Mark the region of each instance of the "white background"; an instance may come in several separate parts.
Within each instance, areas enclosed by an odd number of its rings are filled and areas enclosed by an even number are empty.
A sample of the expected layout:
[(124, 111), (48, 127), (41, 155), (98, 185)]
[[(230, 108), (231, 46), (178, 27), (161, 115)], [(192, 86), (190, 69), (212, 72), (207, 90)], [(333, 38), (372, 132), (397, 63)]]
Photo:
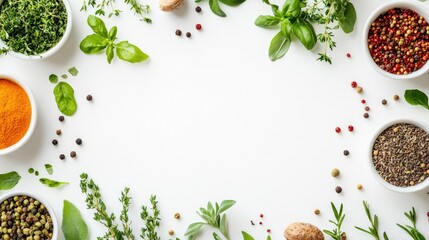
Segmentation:
[[(344, 203), (346, 216), (344, 227), (349, 239), (371, 239), (354, 228), (355, 224), (365, 228), (369, 225), (362, 207), (362, 200), (368, 200), (372, 211), (380, 217), (381, 231), (387, 231), (391, 239), (410, 239), (395, 223), (409, 224), (403, 213), (415, 207), (418, 214), (418, 227), (429, 237), (429, 229), (426, 214), (429, 209), (429, 197), (426, 193), (400, 194), (387, 191), (369, 174), (369, 142), (379, 127), (388, 121), (399, 118), (406, 118), (428, 122), (429, 111), (408, 105), (402, 97), (404, 89), (418, 88), (429, 93), (428, 75), (410, 81), (400, 81), (388, 79), (376, 73), (367, 62), (362, 50), (362, 30), (366, 19), (375, 8), (388, 1), (353, 1), (358, 15), (355, 31), (348, 35), (336, 30), (337, 47), (334, 52), (332, 65), (315, 61), (320, 44), (310, 53), (295, 39), (287, 55), (281, 60), (271, 62), (267, 54), (270, 41), (277, 31), (255, 27), (254, 21), (259, 14), (271, 14), (270, 7), (258, 1), (249, 0), (238, 8), (222, 7), (229, 16), (223, 19), (212, 14), (206, 1), (201, 6), (204, 10), (198, 15), (194, 10), (196, 4), (188, 0), (182, 9), (173, 13), (160, 12), (155, 1), (151, 2), (153, 24), (142, 23), (122, 3), (117, 6), (124, 11), (120, 18), (105, 19), (108, 27), (118, 25), (118, 40), (129, 40), (151, 56), (150, 61), (132, 65), (115, 59), (109, 66), (104, 55), (86, 55), (78, 49), (79, 42), (91, 32), (85, 18), (93, 11), (80, 13), (81, 1), (71, 1), (73, 12), (73, 30), (67, 43), (54, 57), (40, 61), (25, 61), (6, 56), (0, 57), (0, 72), (22, 76), (32, 89), (37, 102), (39, 117), (34, 135), (22, 149), (1, 159), (0, 172), (18, 171), (23, 177), (15, 189), (39, 193), (51, 203), (61, 222), (63, 199), (70, 200), (80, 208), (91, 230), (91, 240), (102, 234), (104, 229), (92, 219), (92, 210), (85, 210), (84, 196), (79, 189), (79, 174), (86, 171), (99, 185), (108, 208), (119, 216), (120, 210), (118, 198), (123, 187), (130, 186), (133, 199), (131, 212), (135, 234), (139, 236), (139, 211), (141, 204), (148, 204), (150, 193), (158, 196), (162, 220), (160, 232), (163, 239), (169, 239), (167, 231), (173, 228), (181, 239), (189, 223), (200, 220), (195, 211), (209, 201), (236, 200), (237, 204), (228, 213), (232, 239), (241, 239), (241, 229), (260, 239), (265, 238), (267, 228), (272, 229), (272, 239), (283, 239), (283, 230), (289, 223), (297, 221), (310, 222), (322, 229), (332, 229), (330, 203)], [(59, 115), (52, 92), (54, 85), (47, 80), (50, 73), (63, 74), (74, 65), (79, 71), (79, 75), (66, 80), (74, 87), (78, 105), (78, 112), (61, 124), (57, 119)], [(40, 184), (37, 177), (26, 172), (30, 166), (40, 171), (41, 176), (71, 182), (69, 186), (58, 189), (50, 189)], [(359, 102), (363, 97), (371, 108), (369, 119), (363, 119), (364, 105)], [(174, 36), (175, 29), (192, 32), (192, 39)], [(349, 85), (354, 79), (364, 88), (363, 94), (359, 95)], [(264, 213), (263, 226), (250, 226), (250, 220), (259, 222), (259, 213)], [(43, 167), (45, 163), (54, 165), (54, 175), (47, 175)], [(335, 179), (329, 174), (334, 167), (341, 169), (341, 177)], [(205, 230), (200, 239), (211, 239), (212, 230)], [(183, 214), (180, 222), (173, 218), (175, 211)], [(72, 149), (78, 153), (78, 159), (68, 157)], [(74, 142), (80, 136), (85, 144), (77, 146)], [(345, 148), (351, 151), (350, 157), (344, 157), (342, 153)], [(343, 187), (343, 193), (337, 194), (334, 189), (338, 185)], [(93, 94), (93, 103), (85, 100), (86, 94)], [(346, 129), (351, 123), (356, 131), (350, 134)], [(396, 93), (402, 98), (397, 103), (391, 99)], [(204, 25), (201, 32), (194, 30), (197, 23)], [(333, 130), (339, 125), (344, 131), (339, 135)], [(62, 137), (55, 136), (56, 129), (63, 129)], [(318, 207), (322, 214), (316, 217), (312, 211)], [(50, 143), (55, 137), (60, 141), (57, 147)], [(62, 152), (68, 156), (61, 162), (58, 157)], [(362, 192), (355, 188), (360, 182), (364, 187)], [(380, 105), (383, 98), (389, 100), (386, 106)]]

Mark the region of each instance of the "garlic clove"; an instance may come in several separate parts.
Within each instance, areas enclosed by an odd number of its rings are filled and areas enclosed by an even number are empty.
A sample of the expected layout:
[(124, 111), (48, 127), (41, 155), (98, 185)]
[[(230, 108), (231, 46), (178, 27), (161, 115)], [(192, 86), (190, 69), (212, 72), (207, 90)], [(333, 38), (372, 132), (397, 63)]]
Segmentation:
[(160, 0), (159, 3), (160, 8), (163, 12), (164, 11), (168, 12), (176, 10), (182, 6), (184, 2), (184, 0)]

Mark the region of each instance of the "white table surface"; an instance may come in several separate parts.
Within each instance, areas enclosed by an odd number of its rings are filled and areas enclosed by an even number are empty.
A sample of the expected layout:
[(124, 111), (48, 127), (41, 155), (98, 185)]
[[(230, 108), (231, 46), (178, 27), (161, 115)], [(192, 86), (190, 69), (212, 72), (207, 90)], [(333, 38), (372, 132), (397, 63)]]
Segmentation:
[[(375, 8), (388, 1), (353, 1), (358, 15), (355, 31), (350, 36), (336, 30), (337, 47), (333, 53), (333, 66), (315, 61), (320, 44), (310, 53), (295, 40), (285, 58), (274, 62), (270, 61), (267, 54), (269, 44), (276, 31), (256, 27), (253, 22), (259, 14), (270, 14), (270, 8), (259, 1), (249, 0), (237, 8), (223, 7), (229, 17), (221, 18), (212, 14), (207, 3), (202, 3), (203, 13), (197, 14), (194, 10), (196, 4), (188, 0), (182, 9), (174, 13), (160, 12), (155, 1), (151, 2), (153, 25), (140, 22), (123, 4), (118, 5), (124, 12), (121, 17), (106, 20), (107, 27), (118, 25), (118, 39), (129, 40), (151, 56), (150, 61), (139, 64), (130, 64), (115, 59), (109, 66), (104, 55), (86, 55), (78, 49), (79, 42), (91, 32), (85, 21), (90, 12), (80, 12), (81, 1), (71, 1), (74, 21), (71, 36), (61, 51), (51, 58), (41, 61), (25, 61), (6, 56), (0, 57), (0, 72), (22, 76), (32, 88), (37, 102), (39, 117), (34, 135), (22, 149), (0, 159), (0, 172), (18, 171), (23, 178), (14, 190), (31, 191), (42, 195), (50, 202), (61, 222), (63, 199), (69, 200), (79, 207), (91, 230), (91, 240), (102, 234), (104, 229), (92, 219), (93, 211), (87, 210), (79, 186), (79, 174), (86, 171), (100, 186), (109, 210), (120, 214), (119, 195), (124, 186), (130, 187), (133, 200), (131, 212), (135, 234), (139, 236), (141, 203), (148, 204), (150, 193), (158, 196), (162, 220), (160, 234), (164, 240), (169, 238), (167, 231), (172, 228), (181, 239), (189, 223), (200, 220), (195, 211), (209, 201), (236, 200), (237, 204), (228, 213), (231, 239), (241, 239), (241, 229), (262, 240), (266, 235), (266, 229), (272, 229), (272, 239), (283, 239), (283, 230), (289, 223), (297, 221), (310, 222), (322, 229), (332, 229), (330, 203), (344, 203), (346, 216), (344, 227), (349, 239), (371, 239), (354, 228), (355, 224), (365, 228), (369, 225), (362, 207), (362, 200), (369, 201), (372, 212), (380, 216), (380, 231), (387, 231), (392, 239), (410, 239), (395, 223), (409, 224), (403, 213), (415, 207), (418, 214), (418, 226), (427, 237), (429, 230), (426, 213), (429, 209), (429, 197), (426, 193), (400, 194), (386, 190), (369, 174), (369, 142), (379, 127), (386, 122), (398, 118), (409, 118), (428, 123), (429, 111), (408, 105), (402, 97), (404, 89), (418, 88), (429, 93), (428, 75), (411, 81), (395, 81), (381, 76), (367, 63), (362, 50), (362, 30), (366, 19)], [(78, 76), (66, 80), (74, 87), (78, 105), (78, 112), (63, 123), (57, 121), (59, 114), (52, 92), (54, 87), (48, 80), (50, 73), (63, 74), (74, 65), (79, 71)], [(41, 185), (36, 177), (27, 173), (29, 167), (37, 168), (42, 176), (71, 182), (69, 186), (55, 190)], [(192, 38), (178, 37), (173, 34), (177, 28), (193, 32)], [(363, 97), (371, 108), (369, 119), (363, 119), (364, 105), (359, 102)], [(363, 94), (359, 95), (349, 85), (354, 79), (364, 88)], [(48, 176), (42, 166), (46, 163), (54, 165), (54, 175)], [(250, 220), (259, 222), (259, 213), (264, 213), (263, 226), (250, 226)], [(329, 174), (334, 167), (341, 169), (341, 176), (335, 179)], [(210, 239), (212, 231), (207, 230), (199, 239)], [(77, 151), (78, 159), (68, 157), (71, 149)], [(334, 193), (335, 186), (343, 186), (343, 194)], [(177, 222), (172, 216), (179, 211), (183, 218)], [(198, 23), (203, 24), (203, 31), (197, 32), (194, 27)], [(80, 136), (85, 144), (77, 146), (74, 142)], [(350, 157), (344, 157), (342, 153), (345, 148), (351, 151)], [(85, 100), (86, 94), (93, 94), (93, 103)], [(352, 134), (346, 130), (351, 123), (356, 128)], [(391, 99), (396, 93), (402, 98), (397, 103)], [(339, 135), (333, 130), (339, 125), (344, 131)], [(312, 211), (318, 207), (322, 214), (316, 217)], [(55, 137), (60, 141), (57, 147), (50, 143)], [(61, 162), (58, 157), (62, 152), (68, 156)], [(56, 129), (62, 129), (62, 137), (55, 136)], [(356, 189), (358, 182), (364, 186), (363, 192)], [(380, 104), (383, 98), (388, 100), (387, 107)], [(349, 60), (345, 53), (352, 53)]]

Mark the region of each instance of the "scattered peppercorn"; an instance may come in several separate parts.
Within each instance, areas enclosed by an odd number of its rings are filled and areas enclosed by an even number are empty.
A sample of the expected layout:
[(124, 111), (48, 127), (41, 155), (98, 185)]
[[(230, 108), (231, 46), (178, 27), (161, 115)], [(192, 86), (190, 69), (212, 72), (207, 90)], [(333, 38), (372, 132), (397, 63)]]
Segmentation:
[(364, 113), (363, 117), (365, 118), (369, 118), (369, 114), (368, 113)]
[(181, 36), (182, 35), (182, 31), (178, 29), (175, 31), (175, 35), (177, 36)]
[(367, 105), (365, 108), (365, 111), (369, 111), (370, 109), (369, 105), (368, 107)]
[(202, 11), (201, 7), (199, 6), (198, 5), (195, 9), (196, 12), (199, 13)]
[(387, 100), (385, 99), (383, 99), (382, 102), (383, 105), (386, 105), (387, 104)]
[(196, 24), (196, 26), (195, 26), (197, 30), (201, 30), (202, 29), (202, 25), (200, 24)]
[(351, 125), (349, 125), (348, 128), (349, 131), (352, 132), (354, 131), (354, 127)]
[(77, 138), (75, 142), (76, 142), (77, 145), (81, 145), (82, 143), (82, 139), (78, 138)]
[(58, 143), (59, 142), (55, 139), (53, 139), (52, 142), (53, 145), (57, 145)]
[(336, 127), (335, 130), (336, 133), (340, 133), (341, 132), (341, 128), (340, 127)]
[(259, 221), (259, 225), (262, 225), (264, 223), (260, 222)]
[(363, 187), (362, 184), (358, 184), (357, 187), (358, 190), (362, 190)]
[(58, 118), (60, 122), (62, 122), (66, 119), (65, 118), (64, 116), (59, 116), (59, 118)]
[(365, 98), (364, 100), (363, 98), (361, 101), (362, 104), (365, 104), (366, 102)]
[(173, 230), (169, 230), (168, 233), (170, 236), (174, 235), (174, 231)]
[(429, 218), (429, 212), (428, 210), (427, 215)]
[(59, 128), (57, 131), (56, 129), (56, 133), (59, 137), (62, 133), (62, 132)]
[(344, 150), (343, 152), (344, 156), (347, 156), (351, 153), (347, 150)]
[(189, 38), (193, 35), (189, 32), (187, 32), (186, 35), (187, 38)]
[(341, 193), (342, 192), (342, 188), (339, 186), (338, 185), (335, 189), (336, 193)]
[(271, 229), (267, 229), (267, 233), (271, 233)]
[(70, 153), (70, 157), (73, 158), (75, 158), (77, 155), (75, 151), (71, 151)]
[(315, 209), (314, 212), (315, 215), (319, 215), (320, 214), (320, 210), (319, 209)]
[(180, 217), (180, 213), (175, 213), (174, 216), (175, 219), (180, 219), (181, 215)]
[(361, 93), (363, 90), (363, 88), (359, 86), (357, 87), (356, 88), (357, 93)]
[(60, 154), (59, 157), (62, 161), (63, 160), (65, 159), (65, 155), (64, 154)]
[(393, 98), (395, 101), (399, 100), (399, 96), (398, 95), (394, 95)]
[(350, 55), (352, 54), (348, 53), (346, 54), (347, 58), (350, 58), (352, 56)]
[(87, 101), (92, 101), (93, 99), (92, 95), (87, 95), (86, 97)]
[(339, 169), (335, 168), (331, 170), (331, 176), (333, 177), (337, 177), (341, 174), (340, 173)]
[(259, 215), (261, 219), (262, 218), (265, 216), (262, 214)]
[(354, 88), (358, 87), (357, 86), (357, 82), (353, 81), (351, 83), (351, 87)]

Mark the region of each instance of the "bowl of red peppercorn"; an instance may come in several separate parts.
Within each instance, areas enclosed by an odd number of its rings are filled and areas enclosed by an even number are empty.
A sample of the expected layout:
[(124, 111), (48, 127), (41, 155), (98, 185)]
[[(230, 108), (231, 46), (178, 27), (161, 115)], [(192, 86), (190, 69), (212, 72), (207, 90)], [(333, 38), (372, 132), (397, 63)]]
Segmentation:
[(384, 76), (395, 79), (413, 79), (429, 71), (429, 64), (427, 64), (429, 57), (429, 25), (427, 21), (429, 18), (429, 13), (427, 8), (417, 1), (402, 0), (387, 3), (376, 9), (369, 17), (365, 25), (363, 35), (364, 51), (375, 70)]

